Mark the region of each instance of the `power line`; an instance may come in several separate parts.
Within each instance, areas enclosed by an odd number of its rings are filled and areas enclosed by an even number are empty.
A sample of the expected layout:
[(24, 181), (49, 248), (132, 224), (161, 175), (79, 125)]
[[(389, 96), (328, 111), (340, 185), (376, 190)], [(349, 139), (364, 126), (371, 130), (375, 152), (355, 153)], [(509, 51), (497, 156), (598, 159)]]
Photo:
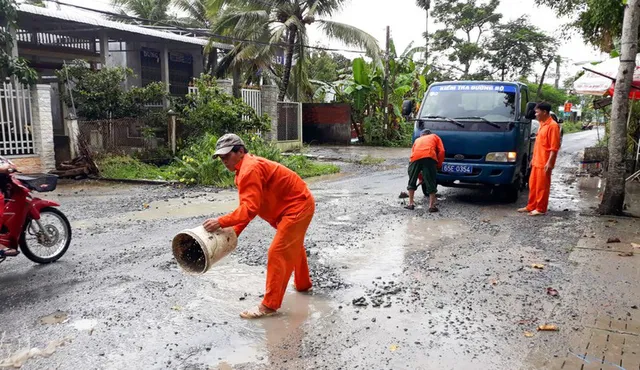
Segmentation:
[[(289, 47), (289, 44), (279, 43), (272, 43), (221, 35), (199, 29), (183, 27), (173, 24), (161, 21), (157, 21), (106, 11), (88, 8), (83, 6), (62, 2), (58, 0), (42, 0), (62, 5), (110, 16), (113, 17), (151, 23), (168, 27), (178, 30), (195, 34), (201, 36), (223, 39), (235, 42), (249, 43), (258, 45), (269, 46), (277, 46), (285, 48)], [(357, 53), (366, 55), (367, 51), (331, 48), (316, 46), (303, 45), (304, 48), (323, 51)]]

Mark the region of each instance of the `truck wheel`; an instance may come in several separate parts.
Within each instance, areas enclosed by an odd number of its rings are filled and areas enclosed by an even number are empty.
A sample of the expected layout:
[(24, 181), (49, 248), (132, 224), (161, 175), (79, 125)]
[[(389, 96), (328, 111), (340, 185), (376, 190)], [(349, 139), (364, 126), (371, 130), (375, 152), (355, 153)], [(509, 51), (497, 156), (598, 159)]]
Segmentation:
[(525, 163), (523, 163), (523, 167), (522, 174), (524, 177), (524, 181), (520, 181), (521, 185), (520, 189), (523, 191), (527, 189), (529, 184), (529, 181), (531, 173), (531, 168)]
[(522, 182), (520, 176), (513, 184), (507, 185), (502, 189), (500, 189), (501, 197), (505, 203), (513, 203), (517, 202), (521, 188), (521, 184)]

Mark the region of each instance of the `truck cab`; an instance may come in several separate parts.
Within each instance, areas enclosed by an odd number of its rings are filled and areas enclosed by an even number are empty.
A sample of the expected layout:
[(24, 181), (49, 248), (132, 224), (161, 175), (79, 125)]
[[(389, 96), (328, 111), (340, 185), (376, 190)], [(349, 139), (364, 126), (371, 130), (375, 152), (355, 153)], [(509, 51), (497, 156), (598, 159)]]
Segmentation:
[(532, 155), (531, 119), (535, 116), (534, 109), (535, 103), (528, 103), (529, 96), (528, 87), (524, 84), (515, 82), (457, 81), (455, 82), (439, 82), (431, 85), (425, 95), (415, 120), (413, 140), (419, 137), (422, 130), (429, 129), (442, 139), (445, 149), (445, 161), (437, 176), (437, 184), (449, 187), (489, 187), (500, 194), (509, 202), (515, 202), (528, 179), (528, 168)]

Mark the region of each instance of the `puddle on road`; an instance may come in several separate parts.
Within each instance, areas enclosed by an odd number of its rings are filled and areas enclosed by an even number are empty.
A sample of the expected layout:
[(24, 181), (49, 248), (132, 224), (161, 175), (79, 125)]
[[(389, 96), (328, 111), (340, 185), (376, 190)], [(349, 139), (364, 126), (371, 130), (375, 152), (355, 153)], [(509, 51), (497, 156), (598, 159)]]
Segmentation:
[(409, 221), (404, 237), (405, 239), (405, 247), (412, 250), (419, 250), (424, 249), (444, 238), (454, 238), (466, 233), (469, 229), (464, 221), (456, 219), (449, 219), (427, 220), (420, 218), (414, 218)]
[(216, 194), (213, 201), (211, 196), (204, 196), (196, 198), (183, 199), (181, 198), (174, 198), (163, 201), (157, 201), (149, 203), (147, 209), (120, 214), (115, 217), (109, 218), (83, 220), (79, 220), (72, 223), (73, 228), (84, 228), (96, 225), (120, 222), (137, 221), (148, 221), (165, 219), (169, 218), (174, 219), (178, 219), (212, 215), (214, 214), (231, 212), (237, 207), (238, 203), (237, 193), (228, 191), (230, 192), (220, 193)]
[(45, 316), (44, 316), (39, 319), (39, 322), (44, 325), (53, 325), (63, 323), (67, 321), (68, 321), (69, 317), (68, 313), (60, 311), (57, 311), (49, 315)]
[(429, 250), (448, 238), (455, 238), (469, 231), (469, 227), (462, 220), (454, 219), (430, 219), (415, 217), (406, 222), (394, 222), (384, 226), (388, 229), (380, 237), (363, 240), (359, 245), (351, 245), (335, 246), (327, 257), (333, 265), (346, 267), (345, 277), (347, 282), (353, 284), (367, 284), (379, 276), (387, 277), (402, 273), (407, 263), (406, 259), (411, 252)]
[[(201, 290), (196, 293), (195, 299), (185, 304), (182, 312), (187, 316), (192, 316), (215, 323), (229, 322), (234, 325), (216, 325), (217, 334), (223, 329), (222, 335), (214, 341), (207, 333), (194, 336), (194, 343), (216, 343), (210, 350), (198, 357), (197, 362), (212, 365), (232, 366), (247, 363), (262, 363), (271, 358), (281, 358), (283, 350), (296, 350), (280, 348), (284, 340), (299, 337), (301, 341), (305, 336), (304, 328), (305, 323), (318, 321), (332, 315), (334, 309), (330, 304), (329, 299), (319, 294), (303, 294), (295, 292), (289, 285), (279, 315), (261, 320), (240, 320), (237, 314), (260, 303), (266, 280), (265, 266), (251, 266), (240, 264), (231, 256), (214, 265), (207, 273), (194, 277), (209, 283)], [(177, 318), (173, 320), (184, 320), (184, 318)]]

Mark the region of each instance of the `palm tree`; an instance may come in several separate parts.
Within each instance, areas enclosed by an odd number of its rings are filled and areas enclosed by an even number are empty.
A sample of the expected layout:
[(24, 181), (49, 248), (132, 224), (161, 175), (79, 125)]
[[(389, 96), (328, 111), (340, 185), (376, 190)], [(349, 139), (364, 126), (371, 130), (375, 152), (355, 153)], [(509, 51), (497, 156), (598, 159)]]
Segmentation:
[(174, 5), (183, 12), (186, 13), (186, 17), (179, 18), (181, 24), (187, 26), (195, 28), (211, 28), (211, 23), (207, 15), (207, 10), (205, 4), (207, 0), (174, 0)]
[(307, 30), (310, 25), (316, 25), (330, 38), (339, 40), (350, 46), (360, 47), (365, 49), (370, 57), (378, 61), (379, 55), (379, 47), (375, 38), (356, 27), (317, 17), (329, 17), (342, 6), (345, 0), (214, 0), (215, 5), (208, 5), (208, 10), (218, 16), (213, 22), (213, 32), (238, 39), (232, 61), (226, 64), (232, 66), (248, 61), (259, 66), (263, 69), (273, 71), (274, 58), (280, 53), (284, 53), (284, 60), (279, 99), (283, 100), (289, 88), (294, 58), (297, 64), (299, 79), (303, 79), (305, 74), (303, 70), (305, 53), (305, 48), (308, 44)]
[(166, 23), (175, 22), (176, 17), (169, 14), (169, 10), (172, 2), (172, 0), (112, 0), (112, 4), (119, 12), (122, 16), (131, 16), (148, 20), (146, 21), (138, 21), (132, 20), (122, 17), (112, 17), (117, 21), (125, 23), (132, 23), (144, 25), (156, 25), (162, 23)]

